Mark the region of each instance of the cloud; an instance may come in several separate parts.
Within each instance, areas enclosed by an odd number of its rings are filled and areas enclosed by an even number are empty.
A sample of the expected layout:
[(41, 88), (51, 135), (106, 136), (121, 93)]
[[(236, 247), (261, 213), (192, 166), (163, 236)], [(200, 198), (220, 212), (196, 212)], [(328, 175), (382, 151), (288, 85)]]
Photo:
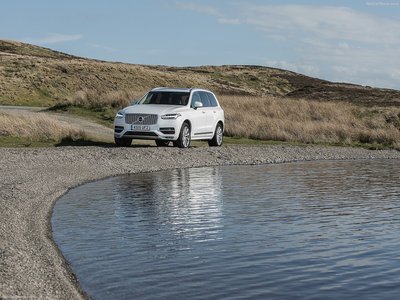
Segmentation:
[(211, 5), (207, 5), (192, 3), (177, 3), (177, 7), (181, 9), (190, 10), (199, 13), (210, 15), (218, 17), (222, 17), (223, 15), (217, 8)]
[(51, 33), (44, 37), (40, 38), (28, 38), (24, 39), (26, 42), (34, 44), (42, 45), (46, 45), (66, 42), (79, 40), (82, 39), (83, 35), (81, 34), (73, 34), (69, 35), (56, 33)]
[(311, 64), (303, 63), (298, 63), (286, 61), (287, 60), (273, 61), (270, 60), (265, 62), (267, 65), (273, 67), (288, 70), (299, 73), (304, 73), (308, 74), (312, 76), (318, 76), (320, 71), (319, 67), (315, 65)]
[(284, 4), (280, 5), (258, 4), (248, 2), (244, 4), (233, 4), (223, 9), (210, 5), (206, 6), (186, 3), (184, 7), (193, 11), (214, 16), (218, 22), (229, 25), (244, 26), (264, 34), (265, 46), (269, 51), (270, 58), (259, 58), (260, 63), (265, 62), (269, 65), (307, 74), (313, 76), (321, 76), (327, 79), (337, 81), (346, 81), (369, 85), (396, 88), (400, 88), (400, 61), (397, 56), (400, 48), (400, 20), (379, 15), (360, 11), (347, 7), (340, 6)]
[(246, 23), (266, 32), (276, 34), (278, 31), (284, 35), (295, 35), (300, 33), (307, 36), (317, 36), (323, 40), (336, 39), (365, 43), (375, 43), (398, 44), (400, 40), (400, 22), (398, 21), (380, 18), (370, 14), (359, 12), (347, 7), (323, 6), (299, 5), (249, 5), (242, 8), (242, 17)]
[(339, 46), (323, 49), (317, 49), (313, 52), (310, 48), (307, 55), (314, 56), (315, 61), (320, 64), (329, 62), (329, 67), (331, 71), (330, 78), (335, 81), (345, 81), (361, 83), (365, 85), (387, 87), (396, 88), (400, 88), (399, 84), (400, 80), (400, 64), (398, 61), (398, 48), (387, 46), (380, 48), (371, 48), (348, 45), (345, 49), (340, 44)]
[(240, 19), (238, 18), (228, 18), (220, 17), (222, 18), (218, 18), (218, 22), (222, 24), (238, 25), (242, 23)]
[(176, 3), (178, 4), (176, 6), (180, 9), (189, 10), (197, 13), (204, 14), (216, 17), (218, 22), (222, 24), (236, 25), (241, 24), (241, 20), (238, 18), (232, 18), (228, 17), (217, 8), (214, 6), (210, 5), (206, 5), (194, 3)]

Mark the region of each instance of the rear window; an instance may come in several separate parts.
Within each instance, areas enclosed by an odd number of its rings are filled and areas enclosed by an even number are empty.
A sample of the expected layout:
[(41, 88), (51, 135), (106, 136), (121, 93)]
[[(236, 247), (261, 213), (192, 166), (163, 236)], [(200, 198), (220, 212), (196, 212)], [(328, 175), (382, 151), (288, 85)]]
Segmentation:
[(214, 107), (218, 106), (217, 100), (216, 99), (214, 95), (210, 93), (206, 93), (208, 97), (212, 107)]
[(150, 92), (146, 95), (140, 100), (139, 104), (150, 104), (171, 105), (187, 105), (188, 103), (190, 93), (184, 92), (168, 92), (152, 91), (154, 92)]

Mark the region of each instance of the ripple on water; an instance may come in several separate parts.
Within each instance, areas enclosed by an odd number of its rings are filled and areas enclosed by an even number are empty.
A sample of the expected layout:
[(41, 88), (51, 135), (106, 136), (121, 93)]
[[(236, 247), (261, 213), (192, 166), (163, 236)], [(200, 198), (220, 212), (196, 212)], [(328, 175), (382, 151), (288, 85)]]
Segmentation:
[(84, 289), (96, 299), (138, 298), (145, 299), (186, 298), (218, 299), (263, 298), (329, 299), (361, 297), (365, 299), (394, 299), (400, 294), (400, 189), (399, 184), (400, 164), (395, 160), (376, 160), (370, 161), (314, 162), (259, 166), (234, 166), (177, 170), (117, 177), (87, 184), (70, 191), (56, 203), (52, 219), (53, 236), (78, 277)]

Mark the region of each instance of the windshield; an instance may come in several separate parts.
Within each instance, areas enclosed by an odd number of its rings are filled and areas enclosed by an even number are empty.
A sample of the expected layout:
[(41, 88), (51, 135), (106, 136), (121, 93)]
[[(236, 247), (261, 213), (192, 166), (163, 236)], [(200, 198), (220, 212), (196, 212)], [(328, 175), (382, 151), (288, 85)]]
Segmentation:
[(157, 91), (154, 91), (150, 92), (142, 98), (139, 102), (139, 104), (150, 104), (171, 105), (181, 105), (183, 106), (188, 104), (190, 93), (186, 92), (173, 92)]

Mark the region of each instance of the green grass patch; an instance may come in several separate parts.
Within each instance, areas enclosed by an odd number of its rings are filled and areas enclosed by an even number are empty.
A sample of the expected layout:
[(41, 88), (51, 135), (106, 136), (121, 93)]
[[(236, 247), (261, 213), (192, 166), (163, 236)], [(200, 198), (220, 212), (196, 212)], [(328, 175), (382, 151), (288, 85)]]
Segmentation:
[(49, 98), (44, 98), (41, 96), (37, 94), (33, 95), (31, 95), (15, 97), (11, 97), (6, 95), (0, 95), (0, 105), (22, 106), (43, 107), (48, 107), (54, 105), (54, 100), (53, 100)]
[(46, 141), (41, 141), (31, 140), (23, 137), (5, 136), (0, 136), (0, 147), (53, 147), (58, 143), (55, 141), (50, 140)]
[(238, 137), (234, 137), (224, 136), (224, 144), (230, 144), (257, 145), (282, 145), (303, 146), (308, 144), (293, 142), (280, 141), (268, 140), (263, 140), (253, 139)]
[(299, 146), (310, 146), (315, 145), (313, 146), (331, 147), (335, 146), (340, 147), (351, 147), (362, 148), (370, 150), (389, 150), (394, 148), (390, 145), (375, 143), (368, 143), (354, 142), (350, 144), (342, 143), (311, 143), (289, 142), (285, 141), (263, 140), (252, 139), (237, 137), (230, 137), (224, 136), (224, 144), (227, 145), (276, 145)]
[(48, 147), (71, 146), (93, 146), (110, 147), (114, 147), (114, 143), (109, 143), (100, 141), (96, 141), (84, 139), (79, 139), (75, 140), (68, 137), (61, 140), (62, 141), (48, 140), (33, 140), (21, 137), (7, 136), (0, 136), (0, 147), (17, 148), (23, 148), (30, 147), (34, 148), (39, 147)]
[(85, 139), (81, 139), (75, 140), (68, 137), (69, 138), (65, 138), (58, 142), (53, 145), (57, 147), (66, 146), (90, 146), (109, 147), (115, 147), (115, 144), (113, 143), (106, 142), (100, 141), (96, 141)]
[[(114, 142), (107, 142), (82, 139), (74, 140), (70, 138), (65, 138), (60, 141), (48, 140), (32, 140), (22, 137), (4, 136), (0, 136), (0, 147), (18, 148), (33, 147), (51, 147), (74, 146), (93, 146), (110, 148), (108, 147), (115, 147)], [(275, 145), (298, 146), (303, 146), (317, 145), (315, 144), (306, 144), (290, 142), (274, 141), (266, 141), (235, 137), (224, 137), (224, 145)], [(380, 144), (356, 143), (350, 145), (335, 143), (337, 144), (318, 144), (318, 146), (327, 146), (358, 147), (373, 150), (378, 150), (393, 149), (389, 146)], [(133, 147), (142, 147), (155, 146), (153, 141), (134, 140), (132, 146)], [(191, 144), (192, 147), (208, 147), (207, 142), (201, 141), (193, 141)]]
[(368, 143), (354, 142), (349, 146), (353, 147), (357, 147), (366, 149), (371, 150), (393, 150), (393, 146), (384, 144), (374, 143)]

